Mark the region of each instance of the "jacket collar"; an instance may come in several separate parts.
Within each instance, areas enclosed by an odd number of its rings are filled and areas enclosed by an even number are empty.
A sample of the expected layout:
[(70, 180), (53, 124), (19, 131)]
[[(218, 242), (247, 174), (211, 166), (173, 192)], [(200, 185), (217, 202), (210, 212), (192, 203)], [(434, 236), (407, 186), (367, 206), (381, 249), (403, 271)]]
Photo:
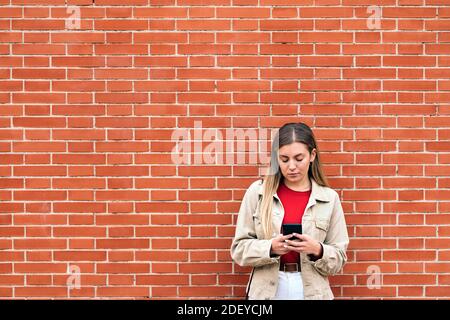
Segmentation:
[[(310, 178), (311, 184), (311, 190), (310, 201), (313, 201), (314, 204), (316, 202), (313, 200), (318, 200), (323, 202), (327, 202), (331, 201), (331, 200), (326, 192), (324, 187), (319, 185), (313, 178)], [(262, 184), (261, 182), (258, 192), (259, 195), (262, 195), (263, 191)], [(279, 200), (275, 190), (275, 193), (272, 195)]]

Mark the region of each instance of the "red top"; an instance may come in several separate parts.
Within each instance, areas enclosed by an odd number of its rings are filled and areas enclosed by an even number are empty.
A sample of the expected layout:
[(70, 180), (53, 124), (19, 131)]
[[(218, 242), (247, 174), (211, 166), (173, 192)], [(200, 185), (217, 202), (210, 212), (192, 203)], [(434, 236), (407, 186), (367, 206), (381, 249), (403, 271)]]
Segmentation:
[[(284, 217), (282, 223), (301, 223), (303, 215), (311, 193), (311, 190), (307, 191), (296, 191), (289, 188), (284, 184), (284, 181), (281, 181), (277, 190), (277, 194), (280, 199), (284, 209)], [(299, 262), (299, 253), (292, 251), (286, 254), (285, 254), (280, 257), (282, 263), (294, 263)]]

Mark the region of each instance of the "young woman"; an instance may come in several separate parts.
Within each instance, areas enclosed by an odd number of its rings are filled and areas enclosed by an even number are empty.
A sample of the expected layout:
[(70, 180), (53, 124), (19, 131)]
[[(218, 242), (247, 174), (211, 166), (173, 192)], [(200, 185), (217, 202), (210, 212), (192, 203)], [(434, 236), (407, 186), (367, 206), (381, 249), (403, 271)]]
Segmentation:
[[(349, 241), (343, 210), (337, 192), (330, 188), (322, 171), (319, 152), (312, 130), (305, 123), (287, 123), (279, 129), (272, 144), (269, 173), (262, 179), (253, 182), (247, 190), (242, 201), (238, 216), (235, 234), (231, 247), (231, 258), (241, 266), (250, 266), (254, 267), (247, 286), (247, 295), (249, 299), (334, 299), (327, 277), (340, 271), (347, 260), (346, 251)], [(302, 233), (282, 235), (282, 224), (301, 223)], [(293, 236), (296, 240), (288, 240)]]

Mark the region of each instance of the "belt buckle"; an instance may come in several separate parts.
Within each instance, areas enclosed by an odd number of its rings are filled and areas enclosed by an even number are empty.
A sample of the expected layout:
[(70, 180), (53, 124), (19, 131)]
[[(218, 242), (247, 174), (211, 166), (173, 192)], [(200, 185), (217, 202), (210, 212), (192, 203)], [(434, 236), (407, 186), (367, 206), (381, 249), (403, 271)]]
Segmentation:
[[(286, 272), (298, 272), (299, 270), (299, 264), (297, 263), (285, 263), (283, 266), (283, 271)], [(288, 265), (294, 265), (296, 266), (296, 270), (294, 271), (286, 271), (286, 266), (290, 266)]]

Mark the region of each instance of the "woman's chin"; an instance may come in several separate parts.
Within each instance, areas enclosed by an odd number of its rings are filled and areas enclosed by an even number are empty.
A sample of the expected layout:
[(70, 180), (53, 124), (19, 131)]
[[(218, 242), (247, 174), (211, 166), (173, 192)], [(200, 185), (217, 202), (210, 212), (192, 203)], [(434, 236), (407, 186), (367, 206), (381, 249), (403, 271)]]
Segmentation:
[(301, 175), (297, 174), (298, 175), (287, 175), (286, 178), (288, 181), (293, 182), (297, 182), (301, 181), (302, 178)]

